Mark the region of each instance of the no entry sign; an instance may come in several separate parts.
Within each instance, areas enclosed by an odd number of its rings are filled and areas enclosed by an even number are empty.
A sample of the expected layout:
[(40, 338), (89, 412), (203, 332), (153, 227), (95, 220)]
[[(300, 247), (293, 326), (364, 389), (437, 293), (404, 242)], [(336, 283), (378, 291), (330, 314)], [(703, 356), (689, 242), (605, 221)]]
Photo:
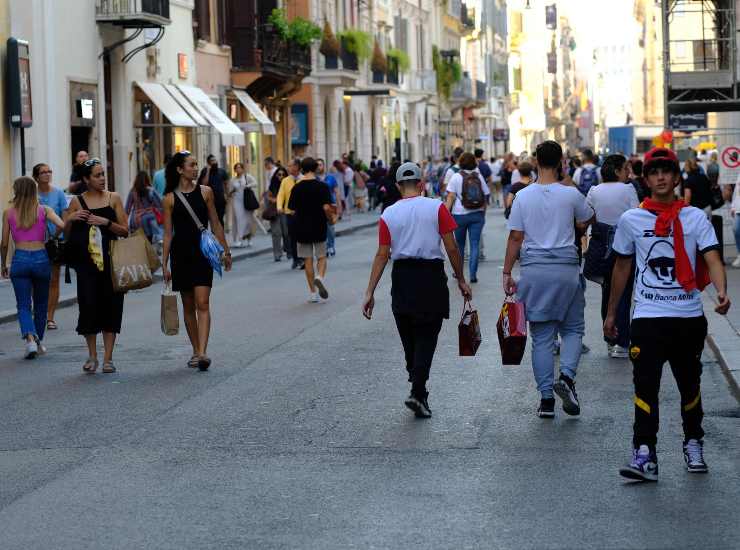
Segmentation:
[(735, 184), (740, 176), (740, 145), (732, 145), (722, 148), (720, 155), (720, 169), (719, 184)]

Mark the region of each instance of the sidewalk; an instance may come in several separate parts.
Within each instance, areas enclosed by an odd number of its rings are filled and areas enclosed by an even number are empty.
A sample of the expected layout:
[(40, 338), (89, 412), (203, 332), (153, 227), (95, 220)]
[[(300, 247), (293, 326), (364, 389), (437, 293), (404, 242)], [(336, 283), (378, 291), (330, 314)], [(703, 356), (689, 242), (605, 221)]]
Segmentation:
[(738, 399), (740, 399), (740, 269), (735, 269), (729, 266), (737, 255), (733, 231), (729, 214), (726, 214), (724, 228), (724, 253), (727, 266), (728, 294), (732, 303), (730, 310), (726, 316), (722, 316), (714, 312), (716, 293), (713, 286), (708, 287), (708, 291), (704, 293), (705, 313), (709, 323), (709, 331), (707, 342), (717, 358), (729, 383)]
[[(232, 261), (236, 262), (261, 255), (272, 253), (272, 242), (270, 234), (265, 235), (258, 227), (258, 233), (252, 240), (252, 248), (232, 248)], [(338, 237), (352, 233), (359, 230), (375, 226), (379, 218), (379, 212), (373, 213), (353, 213), (350, 220), (342, 219), (336, 226), (336, 236)], [(0, 279), (0, 324), (4, 323), (13, 322), (17, 319), (17, 312), (15, 306), (15, 296), (10, 281), (6, 279)], [(77, 303), (75, 278), (74, 270), (71, 270), (72, 284), (64, 284), (64, 270), (62, 270), (60, 286), (60, 300), (58, 309), (71, 306)], [(159, 281), (162, 272), (157, 272), (154, 279)], [(338, 243), (337, 250), (341, 255), (341, 243)]]

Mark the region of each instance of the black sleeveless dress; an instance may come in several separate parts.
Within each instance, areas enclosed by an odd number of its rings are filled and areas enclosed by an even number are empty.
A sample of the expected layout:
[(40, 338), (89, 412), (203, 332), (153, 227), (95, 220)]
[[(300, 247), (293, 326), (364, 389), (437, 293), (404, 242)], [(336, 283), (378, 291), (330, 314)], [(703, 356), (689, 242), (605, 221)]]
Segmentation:
[[(174, 206), (172, 215), (173, 233), (170, 255), (170, 267), (172, 275), (172, 290), (178, 292), (191, 290), (197, 286), (212, 287), (213, 271), (209, 262), (201, 252), (200, 247), (201, 232), (178, 196), (174, 194)], [(195, 189), (189, 193), (181, 193), (185, 198), (203, 225), (207, 228), (209, 222), (207, 205), (203, 197), (200, 185), (196, 185)]]
[[(106, 227), (101, 227), (104, 268), (102, 272), (98, 270), (86, 249), (89, 236), (90, 225), (85, 222), (79, 221), (73, 223), (69, 241), (84, 249), (78, 255), (80, 259), (75, 265), (79, 314), (76, 330), (79, 335), (90, 335), (102, 332), (120, 333), (121, 329), (124, 298), (125, 293), (116, 293), (113, 289), (110, 258), (110, 240), (118, 238)], [(116, 213), (112, 206), (92, 209), (88, 207), (83, 197), (79, 194), (78, 199), (82, 209), (101, 217), (116, 221)]]

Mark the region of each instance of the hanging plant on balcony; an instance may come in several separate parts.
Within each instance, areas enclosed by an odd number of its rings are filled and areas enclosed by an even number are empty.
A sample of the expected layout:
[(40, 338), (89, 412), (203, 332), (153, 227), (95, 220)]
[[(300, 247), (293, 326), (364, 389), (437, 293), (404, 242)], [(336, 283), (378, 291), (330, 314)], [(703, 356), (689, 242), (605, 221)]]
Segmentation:
[(326, 57), (338, 57), (340, 50), (340, 45), (338, 39), (337, 39), (329, 22), (325, 21), (323, 29), (321, 43), (319, 48), (319, 52)]
[(337, 34), (342, 46), (347, 52), (356, 56), (358, 60), (364, 60), (370, 58), (372, 51), (372, 36), (367, 32), (356, 29), (348, 29)]
[(288, 25), (288, 40), (302, 48), (308, 48), (315, 41), (322, 37), (322, 32), (321, 28), (312, 22), (301, 17), (295, 17)]
[(400, 73), (405, 73), (409, 71), (411, 65), (409, 56), (405, 51), (395, 48), (388, 49), (387, 56), (389, 59), (394, 61)]
[(462, 80), (462, 68), (459, 62), (453, 59), (448, 59), (441, 56), (437, 47), (433, 45), (432, 56), (433, 67), (436, 73), (437, 89), (439, 94), (445, 99), (449, 99), (453, 85)]
[(387, 61), (386, 56), (383, 52), (377, 40), (376, 40), (374, 44), (373, 52), (371, 62), (371, 71), (379, 73), (385, 73), (387, 70)]
[(272, 10), (267, 22), (283, 40), (288, 40), (289, 36), (289, 25), (284, 10), (276, 8)]

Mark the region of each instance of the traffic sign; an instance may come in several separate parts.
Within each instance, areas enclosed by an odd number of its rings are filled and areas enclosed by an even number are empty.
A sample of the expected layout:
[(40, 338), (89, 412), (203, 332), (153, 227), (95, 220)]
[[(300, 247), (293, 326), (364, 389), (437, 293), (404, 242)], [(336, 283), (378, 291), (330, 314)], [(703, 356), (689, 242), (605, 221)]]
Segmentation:
[(740, 176), (740, 145), (731, 145), (723, 148), (720, 154), (720, 167), (719, 184), (735, 184)]

